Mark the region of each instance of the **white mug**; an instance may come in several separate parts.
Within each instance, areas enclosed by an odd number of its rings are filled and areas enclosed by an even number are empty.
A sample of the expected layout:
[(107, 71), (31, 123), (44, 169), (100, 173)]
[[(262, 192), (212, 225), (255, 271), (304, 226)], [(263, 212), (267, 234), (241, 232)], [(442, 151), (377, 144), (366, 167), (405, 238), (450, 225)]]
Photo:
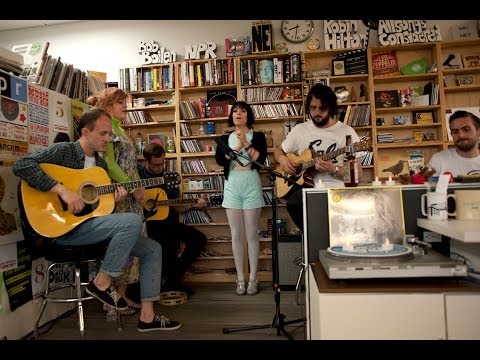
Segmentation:
[(451, 215), (455, 215), (457, 220), (480, 220), (480, 190), (456, 190), (454, 192), (455, 208), (455, 212)]
[[(448, 213), (447, 200), (448, 197), (453, 197), (453, 194), (442, 193), (436, 192), (430, 192), (421, 195), (421, 208), (422, 214), (430, 220), (439, 220), (443, 221), (448, 219), (448, 215), (453, 215), (453, 213)], [(424, 203), (426, 198), (426, 204)]]

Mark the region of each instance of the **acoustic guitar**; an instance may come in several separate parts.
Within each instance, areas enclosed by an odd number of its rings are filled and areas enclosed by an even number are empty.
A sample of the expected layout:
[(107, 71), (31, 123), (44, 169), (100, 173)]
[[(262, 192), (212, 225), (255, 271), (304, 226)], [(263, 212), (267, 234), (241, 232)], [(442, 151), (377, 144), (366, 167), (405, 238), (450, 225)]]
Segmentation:
[[(305, 187), (313, 187), (313, 177), (315, 173), (314, 169), (308, 170), (315, 165), (317, 157), (321, 157), (321, 159), (325, 161), (330, 160), (344, 153), (349, 149), (345, 146), (331, 152), (321, 155), (316, 153), (310, 149), (306, 149), (298, 156), (291, 153), (286, 154), (287, 158), (296, 165), (295, 174), (291, 175), (285, 172), (279, 164), (275, 170), (292, 181), (285, 180), (277, 175), (275, 184), (278, 198), (286, 197), (290, 192), (295, 184)], [(371, 142), (358, 142), (353, 145), (355, 153), (359, 151), (372, 150)]]
[(193, 204), (197, 203), (198, 199), (197, 198), (183, 199), (168, 199), (166, 192), (160, 188), (153, 188), (151, 189), (146, 189), (145, 194), (143, 205), (144, 209), (148, 212), (147, 216), (146, 221), (159, 220), (163, 220), (168, 216), (169, 212), (169, 206), (174, 205), (189, 204)]
[(65, 234), (89, 218), (111, 214), (115, 206), (114, 193), (116, 188), (122, 186), (128, 191), (141, 187), (157, 186), (165, 183), (165, 177), (161, 177), (118, 183), (112, 183), (107, 173), (103, 168), (96, 166), (85, 169), (74, 169), (52, 164), (39, 164), (45, 173), (62, 184), (68, 189), (79, 194), (82, 198), (86, 205), (81, 212), (74, 214), (69, 210), (67, 204), (56, 193), (48, 191), (46, 192), (38, 190), (30, 186), (22, 179), (21, 184), (21, 194), (26, 216), (32, 228), (39, 234), (45, 237), (54, 238)]

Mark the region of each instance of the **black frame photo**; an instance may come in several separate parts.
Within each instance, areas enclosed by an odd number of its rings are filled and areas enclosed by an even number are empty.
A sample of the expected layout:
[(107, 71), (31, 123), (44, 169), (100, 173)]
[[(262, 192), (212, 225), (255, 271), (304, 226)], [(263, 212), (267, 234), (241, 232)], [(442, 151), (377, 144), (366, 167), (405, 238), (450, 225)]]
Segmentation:
[(333, 59), (332, 62), (332, 72), (334, 76), (343, 75), (345, 75), (346, 74), (345, 69), (345, 61), (343, 60)]

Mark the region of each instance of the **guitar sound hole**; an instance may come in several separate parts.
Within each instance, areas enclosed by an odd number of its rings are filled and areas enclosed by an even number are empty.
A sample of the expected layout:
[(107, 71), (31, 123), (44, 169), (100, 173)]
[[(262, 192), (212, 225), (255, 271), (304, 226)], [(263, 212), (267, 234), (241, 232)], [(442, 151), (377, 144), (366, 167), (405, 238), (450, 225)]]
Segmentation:
[(145, 208), (151, 210), (149, 209), (153, 209), (155, 206), (155, 200), (153, 199), (148, 199), (145, 203)]
[(81, 197), (83, 198), (84, 202), (89, 203), (93, 202), (98, 196), (98, 192), (96, 187), (92, 185), (85, 185), (81, 190)]
[(301, 173), (303, 168), (303, 164), (302, 163), (298, 163), (300, 164), (297, 164), (295, 172), (295, 176), (296, 174), (297, 176), (301, 174), (299, 173)]

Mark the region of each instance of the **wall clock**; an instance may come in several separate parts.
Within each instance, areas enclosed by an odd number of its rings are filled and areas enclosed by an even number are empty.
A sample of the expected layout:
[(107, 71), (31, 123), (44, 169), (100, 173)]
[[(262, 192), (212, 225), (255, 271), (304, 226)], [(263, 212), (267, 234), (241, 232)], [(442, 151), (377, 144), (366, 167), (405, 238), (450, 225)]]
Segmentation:
[(286, 40), (296, 43), (300, 43), (305, 41), (309, 39), (313, 32), (313, 20), (283, 20), (281, 26), (281, 30), (282, 34)]

